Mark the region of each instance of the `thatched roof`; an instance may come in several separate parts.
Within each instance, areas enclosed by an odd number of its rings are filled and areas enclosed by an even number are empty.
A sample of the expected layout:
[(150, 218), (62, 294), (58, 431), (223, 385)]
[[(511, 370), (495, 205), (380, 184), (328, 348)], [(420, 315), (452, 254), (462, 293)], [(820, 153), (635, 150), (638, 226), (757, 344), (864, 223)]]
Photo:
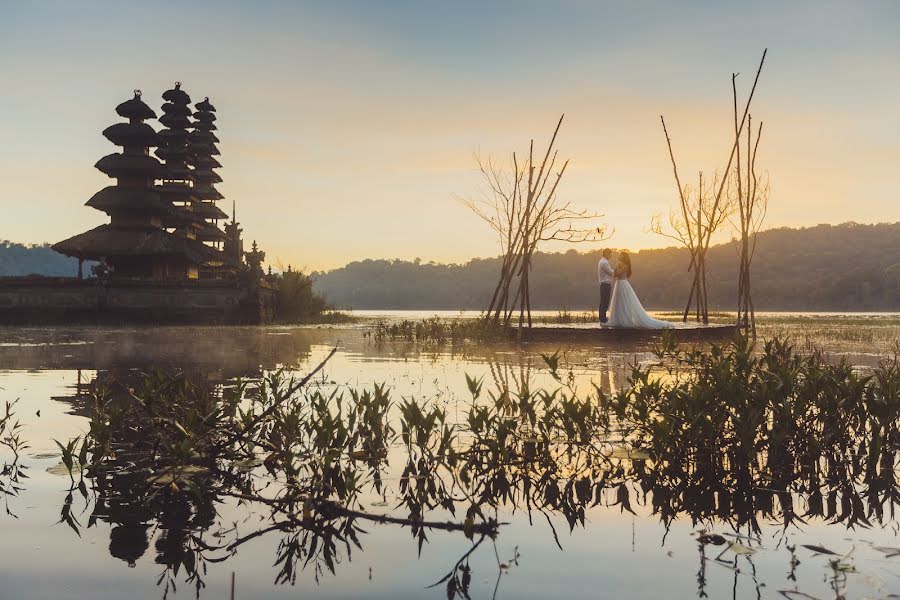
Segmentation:
[(188, 116), (176, 114), (168, 113), (159, 118), (159, 122), (166, 127), (172, 129), (183, 129), (191, 127), (193, 125)]
[(169, 216), (163, 218), (163, 227), (167, 228), (172, 227), (178, 228), (189, 227), (198, 230), (203, 228), (206, 222), (199, 221), (197, 216), (193, 212), (191, 205), (173, 206), (173, 213)]
[[(227, 219), (228, 215), (224, 212), (212, 202), (198, 202), (193, 204), (193, 208), (194, 214), (201, 218), (220, 219)], [(196, 194), (196, 186), (195, 189), (195, 196)]]
[(118, 177), (124, 175), (130, 175), (145, 176), (149, 178), (156, 177), (161, 168), (161, 163), (156, 159), (148, 155), (138, 154), (123, 154), (115, 153), (103, 157), (94, 165), (97, 169), (111, 177)]
[(225, 239), (226, 235), (220, 228), (210, 223), (203, 223), (202, 228), (197, 231), (196, 236), (198, 240), (205, 241), (216, 241)]
[[(215, 189), (212, 185), (204, 184), (199, 184), (194, 186), (194, 195), (201, 200), (210, 200), (214, 201), (221, 200), (225, 197)], [(225, 218), (223, 217), (215, 217), (218, 218)]]
[(223, 180), (219, 174), (210, 170), (202, 170), (198, 171), (196, 170), (192, 172), (195, 180), (198, 184), (205, 184), (209, 185), (222, 182)]
[(185, 198), (193, 199), (193, 187), (190, 186), (184, 183), (176, 182), (166, 182), (162, 184), (155, 186), (155, 192), (156, 191), (165, 197), (171, 197), (179, 201), (186, 201), (181, 198)]
[(215, 168), (220, 168), (222, 165), (218, 161), (218, 160), (210, 156), (197, 153), (194, 157), (194, 164), (197, 169), (203, 170), (207, 170)]
[(158, 135), (162, 144), (187, 144), (190, 136), (189, 132), (183, 129), (163, 129), (158, 132)]
[(141, 99), (141, 91), (135, 90), (133, 98), (122, 103), (116, 107), (116, 113), (125, 118), (132, 119), (143, 120), (156, 118), (156, 113), (146, 104)]
[(198, 111), (192, 114), (196, 120), (205, 123), (211, 123), (217, 119), (217, 117), (214, 113), (206, 111)]
[(56, 252), (82, 259), (98, 260), (119, 256), (144, 256), (148, 257), (179, 256), (194, 264), (202, 264), (221, 261), (221, 252), (207, 246), (200, 241), (179, 237), (160, 229), (130, 228), (105, 224), (51, 246)]
[(174, 103), (188, 105), (191, 101), (190, 97), (186, 92), (181, 89), (181, 82), (176, 82), (174, 88), (166, 91), (162, 95), (163, 100)]
[(157, 146), (160, 141), (158, 134), (149, 124), (143, 123), (117, 123), (105, 129), (102, 133), (109, 141), (118, 146), (130, 146), (153, 147)]
[(86, 205), (111, 215), (115, 213), (119, 214), (123, 213), (140, 214), (154, 216), (163, 216), (172, 213), (172, 207), (169, 201), (165, 200), (154, 190), (143, 188), (132, 188), (116, 186), (108, 186), (95, 194), (87, 201)]
[(193, 122), (193, 126), (195, 130), (204, 131), (212, 131), (217, 130), (217, 126), (210, 122), (198, 121)]
[(166, 102), (161, 106), (162, 112), (166, 115), (170, 115), (189, 117), (192, 113), (190, 107), (185, 104)]
[(196, 130), (190, 133), (190, 139), (192, 143), (217, 143), (220, 141), (215, 134), (210, 131)]
[(214, 106), (210, 103), (208, 98), (203, 99), (205, 100), (199, 102), (195, 104), (195, 108), (199, 111), (210, 112), (215, 112), (216, 110)]
[(191, 148), (194, 153), (198, 155), (212, 156), (216, 156), (220, 155), (220, 151), (215, 144), (211, 143), (191, 142)]

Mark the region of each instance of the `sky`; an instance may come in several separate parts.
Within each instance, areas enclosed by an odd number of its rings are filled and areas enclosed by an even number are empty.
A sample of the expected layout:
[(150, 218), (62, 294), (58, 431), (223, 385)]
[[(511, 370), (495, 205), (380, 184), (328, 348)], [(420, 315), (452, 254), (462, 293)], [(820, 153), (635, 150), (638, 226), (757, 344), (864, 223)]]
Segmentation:
[(362, 258), (395, 258), (458, 262), (499, 252), (494, 234), (460, 202), (483, 190), (474, 155), (503, 159), (534, 144), (544, 148), (560, 115), (566, 114), (557, 147), (571, 161), (558, 193), (580, 209), (601, 213), (614, 234), (607, 244), (636, 250), (670, 244), (647, 230), (654, 214), (666, 214), (678, 197), (658, 116), (664, 115), (684, 179), (725, 168), (732, 141), (731, 74), (737, 72), (740, 91), (747, 93), (764, 47), (769, 51), (753, 106), (753, 119), (765, 123), (757, 165), (769, 174), (771, 190), (767, 227), (900, 220), (900, 2), (709, 2), (491, 1), (320, 1), (69, 2), (0, 0), (0, 238), (26, 243), (55, 242), (105, 222), (107, 217), (83, 204), (111, 181), (91, 166), (102, 156), (117, 150), (100, 133), (118, 119), (113, 108), (137, 89), (159, 114), (162, 92), (179, 81), (196, 102), (207, 96), (217, 106), (225, 211), (235, 202), (247, 245), (257, 239), (271, 264), (313, 270), (331, 269)]

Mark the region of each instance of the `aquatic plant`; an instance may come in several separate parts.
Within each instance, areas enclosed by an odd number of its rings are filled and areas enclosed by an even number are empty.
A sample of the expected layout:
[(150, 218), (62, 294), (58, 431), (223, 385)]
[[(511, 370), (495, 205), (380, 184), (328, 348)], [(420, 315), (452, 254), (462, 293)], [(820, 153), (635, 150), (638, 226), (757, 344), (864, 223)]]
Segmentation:
[[(882, 522), (900, 500), (893, 469), (900, 446), (900, 361), (895, 357), (866, 375), (841, 362), (828, 362), (820, 353), (798, 353), (788, 341), (774, 340), (757, 349), (745, 338), (705, 351), (680, 348), (666, 337), (657, 351), (657, 364), (633, 367), (628, 385), (613, 395), (579, 392), (560, 374), (560, 354), (543, 357), (558, 384), (552, 389), (486, 388), (480, 379), (466, 377), (469, 396), (452, 416), (445, 403), (432, 399), (392, 399), (388, 387), (324, 391), (313, 384), (328, 358), (300, 380), (278, 370), (257, 381), (210, 387), (202, 377), (154, 373), (137, 382), (94, 386), (91, 422), (73, 466), (90, 485), (79, 490), (92, 508), (88, 526), (102, 519), (114, 524), (111, 551), (132, 562), (150, 547), (146, 528), (155, 521), (165, 533), (155, 546), (167, 592), (181, 570), (199, 592), (205, 562), (227, 560), (245, 543), (264, 535), (280, 535), (275, 561), (277, 583), (295, 582), (300, 570), (308, 567), (317, 579), (362, 547), (363, 522), (406, 526), (420, 549), (434, 532), (456, 533), (471, 539), (471, 547), (436, 584), (445, 585), (448, 596), (467, 597), (472, 576), (468, 560), (478, 547), (502, 534), (502, 514), (522, 512), (548, 521), (561, 516), (571, 529), (584, 525), (589, 508), (601, 505), (635, 513), (641, 506), (657, 515), (666, 526), (683, 515), (702, 527), (724, 522), (751, 540), (760, 530), (760, 521), (781, 523), (784, 528), (815, 518), (852, 527)], [(243, 503), (256, 515), (256, 530), (220, 521), (216, 506), (225, 501)], [(703, 548), (718, 537), (697, 538)], [(73, 456), (79, 443), (62, 445)], [(71, 491), (63, 507), (71, 514)]]
[(388, 340), (435, 344), (458, 343), (466, 341), (487, 341), (505, 339), (504, 326), (485, 319), (445, 319), (435, 316), (416, 321), (406, 320), (395, 322), (379, 319), (362, 333), (365, 338), (378, 343)]
[(16, 496), (23, 490), (21, 480), (27, 477), (24, 466), (19, 463), (20, 453), (28, 447), (22, 436), (22, 425), (16, 417), (14, 409), (16, 402), (7, 401), (4, 406), (4, 410), (0, 415), (0, 448), (6, 450), (0, 471), (0, 494), (3, 498), (6, 514), (14, 516), (9, 505), (9, 499)]

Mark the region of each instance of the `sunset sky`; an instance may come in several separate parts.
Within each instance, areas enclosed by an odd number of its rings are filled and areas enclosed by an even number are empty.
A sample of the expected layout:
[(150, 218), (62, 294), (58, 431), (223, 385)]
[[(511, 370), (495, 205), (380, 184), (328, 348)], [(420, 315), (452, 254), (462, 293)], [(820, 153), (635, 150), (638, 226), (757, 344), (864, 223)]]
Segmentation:
[(768, 227), (900, 220), (900, 2), (533, 2), (529, 1), (189, 2), (0, 2), (0, 238), (29, 243), (60, 240), (108, 220), (83, 202), (110, 181), (91, 165), (115, 149), (99, 132), (117, 119), (113, 108), (138, 88), (157, 112), (161, 93), (178, 79), (196, 102), (207, 96), (217, 106), (225, 209), (235, 200), (247, 243), (257, 238), (271, 263), (326, 270), (362, 258), (401, 258), (457, 262), (497, 253), (493, 234), (457, 200), (480, 189), (472, 153), (502, 157), (526, 149), (531, 136), (543, 147), (561, 113), (567, 114), (558, 147), (572, 161), (559, 193), (580, 208), (602, 212), (616, 233), (609, 244), (636, 249), (668, 244), (646, 231), (653, 213), (666, 212), (676, 195), (658, 115), (664, 114), (685, 176), (724, 167), (730, 147), (732, 71), (746, 92), (764, 47), (770, 49), (752, 114), (766, 123), (758, 164), (769, 172), (772, 188)]

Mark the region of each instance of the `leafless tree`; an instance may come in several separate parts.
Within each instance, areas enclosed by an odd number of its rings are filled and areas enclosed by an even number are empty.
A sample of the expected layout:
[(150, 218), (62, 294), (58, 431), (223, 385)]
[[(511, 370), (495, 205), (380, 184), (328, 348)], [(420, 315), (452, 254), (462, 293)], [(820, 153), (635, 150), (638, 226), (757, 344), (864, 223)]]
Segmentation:
[(476, 162), (485, 182), (485, 188), (479, 197), (462, 201), (497, 233), (502, 253), (501, 270), (485, 317), (508, 327), (517, 309), (519, 328), (532, 326), (531, 305), (529, 282), (533, 254), (541, 242), (560, 241), (575, 243), (598, 241), (607, 238), (607, 226), (596, 222), (603, 215), (574, 208), (570, 202), (560, 200), (557, 190), (570, 161), (560, 161), (555, 145), (565, 115), (559, 119), (547, 149), (539, 163), (535, 159), (534, 140), (530, 143), (527, 157), (523, 160), (514, 152), (508, 165), (476, 156)]
[[(738, 311), (737, 324), (756, 336), (755, 313), (751, 290), (750, 269), (755, 250), (757, 236), (767, 213), (769, 194), (769, 183), (767, 175), (761, 175), (757, 172), (756, 163), (763, 125), (761, 120), (755, 134), (752, 125), (752, 115), (747, 114), (746, 151), (742, 161), (740, 143), (737, 148), (733, 190), (738, 219), (732, 223), (740, 234), (740, 259), (738, 277)], [(732, 80), (735, 132), (739, 137), (738, 114), (737, 74), (733, 74)]]
[[(735, 121), (733, 142), (723, 176), (715, 177), (709, 191), (704, 189), (701, 172), (699, 187), (693, 193), (682, 185), (671, 141), (663, 116), (660, 117), (667, 144), (679, 197), (679, 209), (670, 212), (668, 230), (664, 227), (660, 216), (653, 217), (650, 230), (677, 240), (690, 251), (690, 262), (688, 271), (693, 273), (692, 283), (687, 304), (683, 314), (683, 321), (686, 321), (693, 305), (697, 321), (709, 322), (708, 313), (706, 275), (706, 256), (712, 237), (728, 217), (734, 206), (729, 200), (735, 198), (733, 191), (736, 180), (731, 174), (742, 139), (742, 134), (748, 123), (751, 104), (767, 54), (764, 50), (751, 90), (744, 107), (743, 116), (738, 120), (737, 100), (735, 94)], [(742, 191), (736, 196), (743, 196)]]

